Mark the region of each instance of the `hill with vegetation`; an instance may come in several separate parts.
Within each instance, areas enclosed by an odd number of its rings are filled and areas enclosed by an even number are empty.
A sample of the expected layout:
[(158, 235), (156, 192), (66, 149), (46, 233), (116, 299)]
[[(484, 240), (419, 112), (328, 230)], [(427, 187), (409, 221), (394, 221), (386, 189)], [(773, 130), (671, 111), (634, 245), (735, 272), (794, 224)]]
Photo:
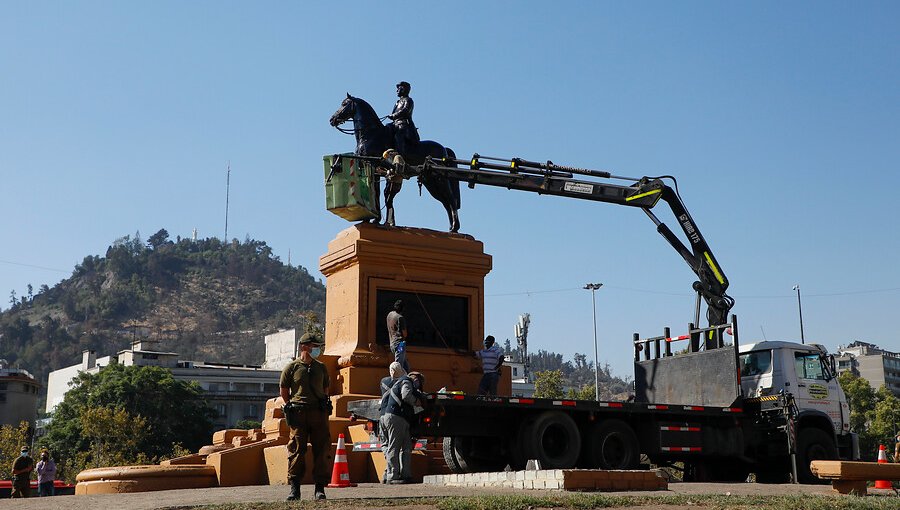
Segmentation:
[(170, 240), (168, 232), (163, 228), (143, 242), (139, 234), (119, 238), (107, 250), (104, 257), (90, 255), (74, 268), (72, 276), (51, 287), (44, 285), (33, 295), (30, 284), (27, 296), (10, 295), (10, 308), (0, 313), (0, 357), (31, 372), (44, 383), (50, 371), (80, 362), (82, 350), (95, 350), (98, 356), (113, 354), (129, 347), (133, 340), (157, 340), (161, 348), (179, 353), (182, 359), (251, 364), (261, 364), (264, 356), (263, 336), (284, 328), (304, 327), (307, 321), (324, 315), (325, 286), (305, 269), (283, 264), (265, 242), (248, 239), (227, 243), (215, 238)]

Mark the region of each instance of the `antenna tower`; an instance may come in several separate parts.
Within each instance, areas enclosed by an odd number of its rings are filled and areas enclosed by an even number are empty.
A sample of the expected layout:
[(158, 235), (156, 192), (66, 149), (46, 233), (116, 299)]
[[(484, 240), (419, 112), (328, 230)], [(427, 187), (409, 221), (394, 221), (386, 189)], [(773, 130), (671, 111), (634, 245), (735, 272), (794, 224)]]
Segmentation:
[(230, 186), (230, 159), (227, 163), (226, 191), (226, 201), (225, 220), (225, 224), (224, 241), (226, 245), (228, 242), (228, 216), (229, 208)]

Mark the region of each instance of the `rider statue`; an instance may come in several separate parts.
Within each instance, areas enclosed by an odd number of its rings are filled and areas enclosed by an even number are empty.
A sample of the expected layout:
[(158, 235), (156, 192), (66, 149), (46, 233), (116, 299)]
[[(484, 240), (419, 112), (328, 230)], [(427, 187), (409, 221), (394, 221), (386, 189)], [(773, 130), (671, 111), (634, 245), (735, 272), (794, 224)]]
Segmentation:
[(411, 87), (408, 82), (402, 81), (396, 85), (398, 99), (391, 114), (387, 117), (393, 122), (393, 132), (395, 139), (395, 147), (401, 155), (408, 156), (411, 149), (420, 141), (416, 126), (413, 122), (412, 117), (414, 102), (409, 96)]

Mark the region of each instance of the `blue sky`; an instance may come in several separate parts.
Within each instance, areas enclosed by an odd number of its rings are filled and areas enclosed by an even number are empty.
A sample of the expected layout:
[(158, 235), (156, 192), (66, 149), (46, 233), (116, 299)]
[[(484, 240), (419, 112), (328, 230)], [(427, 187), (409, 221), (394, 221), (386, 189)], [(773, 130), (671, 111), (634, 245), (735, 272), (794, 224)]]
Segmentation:
[[(806, 338), (833, 348), (859, 338), (900, 352), (900, 337), (890, 325), (900, 305), (898, 215), (890, 196), (900, 185), (900, 6), (895, 2), (320, 2), (2, 2), (0, 15), (0, 194), (5, 211), (0, 238), (0, 290), (4, 309), (9, 291), (59, 282), (88, 254), (102, 254), (116, 238), (139, 231), (145, 239), (162, 227), (179, 236), (223, 236), (226, 162), (231, 161), (229, 237), (263, 239), (281, 256), (316, 273), (328, 241), (350, 224), (324, 210), (321, 155), (354, 149), (353, 139), (332, 129), (327, 122), (346, 92), (367, 99), (382, 116), (391, 112), (396, 81), (411, 81), (420, 136), (444, 143), (464, 157), (473, 153), (542, 160), (633, 176), (672, 174), (678, 178), (681, 194), (729, 278), (744, 341), (800, 338), (794, 284), (801, 284)], [(518, 314), (532, 313), (531, 348), (593, 355), (591, 301), (585, 282), (604, 282), (596, 297), (601, 359), (620, 375), (630, 375), (630, 334), (682, 333), (693, 316), (692, 273), (640, 210), (483, 187), (463, 190), (462, 231), (482, 240), (495, 265), (486, 282), (486, 332), (510, 339)], [(397, 198), (398, 224), (445, 230), (443, 208), (410, 183)], [(656, 213), (677, 228), (660, 207)]]

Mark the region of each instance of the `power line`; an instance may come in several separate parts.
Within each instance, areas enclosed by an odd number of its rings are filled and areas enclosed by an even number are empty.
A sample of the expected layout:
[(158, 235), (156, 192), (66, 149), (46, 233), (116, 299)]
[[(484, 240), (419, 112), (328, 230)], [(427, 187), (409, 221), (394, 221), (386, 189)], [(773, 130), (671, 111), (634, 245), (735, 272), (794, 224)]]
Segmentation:
[(1, 263), (18, 266), (27, 267), (57, 272), (64, 273), (70, 273), (71, 271), (64, 270), (35, 265), (24, 263), (16, 262), (12, 261), (0, 260), (0, 264)]
[[(803, 294), (807, 297), (833, 297), (851, 295), (874, 294), (900, 291), (900, 287), (893, 287), (895, 288), (872, 289), (826, 293), (819, 293)], [(552, 293), (571, 292), (582, 290), (582, 287), (572, 287), (570, 288), (543, 290), (530, 290), (506, 293), (486, 294), (486, 297), (504, 297)], [(695, 294), (651, 290), (610, 285), (605, 285), (606, 287), (614, 289), (632, 292), (680, 297), (694, 296)], [(794, 294), (774, 295), (742, 295), (738, 294), (734, 296), (739, 299), (792, 299), (796, 296)]]

